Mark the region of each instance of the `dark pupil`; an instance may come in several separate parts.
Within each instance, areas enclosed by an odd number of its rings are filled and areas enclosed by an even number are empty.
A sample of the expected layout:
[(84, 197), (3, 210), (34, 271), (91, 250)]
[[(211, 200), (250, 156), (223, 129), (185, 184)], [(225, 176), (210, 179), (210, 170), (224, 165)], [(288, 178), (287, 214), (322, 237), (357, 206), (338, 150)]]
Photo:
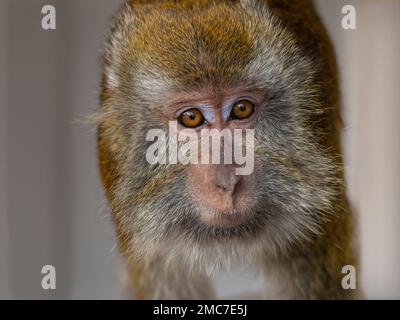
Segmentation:
[(245, 111), (246, 110), (246, 106), (244, 104), (240, 104), (239, 108), (240, 108), (241, 111)]
[(188, 118), (189, 116), (190, 120), (194, 120), (196, 117), (196, 115), (192, 112), (189, 111), (188, 114)]

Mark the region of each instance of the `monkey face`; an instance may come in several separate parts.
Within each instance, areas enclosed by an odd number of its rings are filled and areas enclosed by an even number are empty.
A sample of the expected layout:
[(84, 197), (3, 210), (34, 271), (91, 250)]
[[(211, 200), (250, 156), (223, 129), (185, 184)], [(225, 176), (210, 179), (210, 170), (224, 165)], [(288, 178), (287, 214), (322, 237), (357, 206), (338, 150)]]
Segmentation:
[[(335, 150), (322, 137), (330, 132), (322, 132), (318, 125), (326, 116), (322, 90), (317, 77), (319, 65), (308, 56), (279, 21), (265, 9), (256, 11), (240, 4), (220, 2), (198, 10), (178, 10), (155, 6), (150, 11), (140, 6), (130, 6), (118, 18), (106, 51), (102, 107), (99, 113), (99, 128), (101, 159), (107, 169), (103, 176), (115, 219), (119, 227), (142, 253), (158, 252), (172, 248), (187, 260), (187, 256), (200, 260), (213, 253), (214, 261), (218, 260), (218, 252), (228, 253), (232, 257), (248, 259), (265, 251), (275, 252), (307, 238), (319, 231), (319, 222), (329, 216), (337, 190), (340, 173), (335, 165)], [(254, 169), (249, 175), (236, 175), (238, 166), (235, 162), (227, 164), (150, 164), (146, 159), (146, 152), (151, 144), (145, 139), (150, 130), (167, 130), (170, 122), (175, 122), (178, 132), (188, 127), (197, 135), (201, 129), (254, 129)]]

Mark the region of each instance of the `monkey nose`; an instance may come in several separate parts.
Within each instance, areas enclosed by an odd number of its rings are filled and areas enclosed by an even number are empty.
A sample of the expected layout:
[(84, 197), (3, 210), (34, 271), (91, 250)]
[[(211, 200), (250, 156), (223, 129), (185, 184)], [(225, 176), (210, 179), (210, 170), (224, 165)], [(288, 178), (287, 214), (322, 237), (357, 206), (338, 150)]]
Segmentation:
[(222, 191), (231, 195), (233, 195), (235, 192), (240, 183), (241, 177), (241, 176), (236, 175), (234, 166), (224, 166), (224, 165), (218, 170), (215, 183), (216, 187)]

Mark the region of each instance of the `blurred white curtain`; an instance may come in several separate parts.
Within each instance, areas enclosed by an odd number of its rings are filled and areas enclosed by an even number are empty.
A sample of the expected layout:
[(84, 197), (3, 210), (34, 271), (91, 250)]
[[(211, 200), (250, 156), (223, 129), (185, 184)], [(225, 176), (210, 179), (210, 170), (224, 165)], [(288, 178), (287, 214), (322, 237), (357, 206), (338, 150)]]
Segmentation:
[(3, 48), (0, 52), (0, 299), (9, 298), (11, 295), (8, 279), (8, 271), (6, 255), (8, 244), (7, 240), (8, 236), (7, 209), (7, 188), (6, 173), (7, 169), (6, 164), (6, 150), (7, 128), (6, 113), (7, 109), (6, 104), (6, 87), (7, 77), (5, 68), (6, 64), (6, 50), (4, 50), (4, 45), (6, 44), (7, 28), (6, 4), (4, 1), (0, 1), (0, 46)]

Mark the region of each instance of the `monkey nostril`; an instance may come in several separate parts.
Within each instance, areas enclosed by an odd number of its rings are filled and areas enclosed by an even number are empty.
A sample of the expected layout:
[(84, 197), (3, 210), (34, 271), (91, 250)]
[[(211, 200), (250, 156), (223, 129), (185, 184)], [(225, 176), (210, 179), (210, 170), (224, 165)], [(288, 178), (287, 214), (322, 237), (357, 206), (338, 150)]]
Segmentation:
[(228, 193), (231, 195), (232, 195), (235, 193), (239, 186), (240, 182), (241, 181), (239, 177), (235, 176), (234, 176), (227, 179), (221, 179), (221, 180), (217, 182), (216, 187), (222, 190), (223, 192)]
[(216, 186), (217, 188), (222, 190), (224, 192), (230, 192), (230, 191), (225, 185), (221, 184), (217, 184)]
[(214, 188), (218, 191), (230, 196), (233, 196), (236, 191), (237, 191), (238, 185), (241, 180), (241, 176), (236, 175), (235, 167), (231, 165), (223, 165), (221, 166), (213, 167), (217, 170), (213, 173), (215, 174), (213, 179), (214, 181)]

